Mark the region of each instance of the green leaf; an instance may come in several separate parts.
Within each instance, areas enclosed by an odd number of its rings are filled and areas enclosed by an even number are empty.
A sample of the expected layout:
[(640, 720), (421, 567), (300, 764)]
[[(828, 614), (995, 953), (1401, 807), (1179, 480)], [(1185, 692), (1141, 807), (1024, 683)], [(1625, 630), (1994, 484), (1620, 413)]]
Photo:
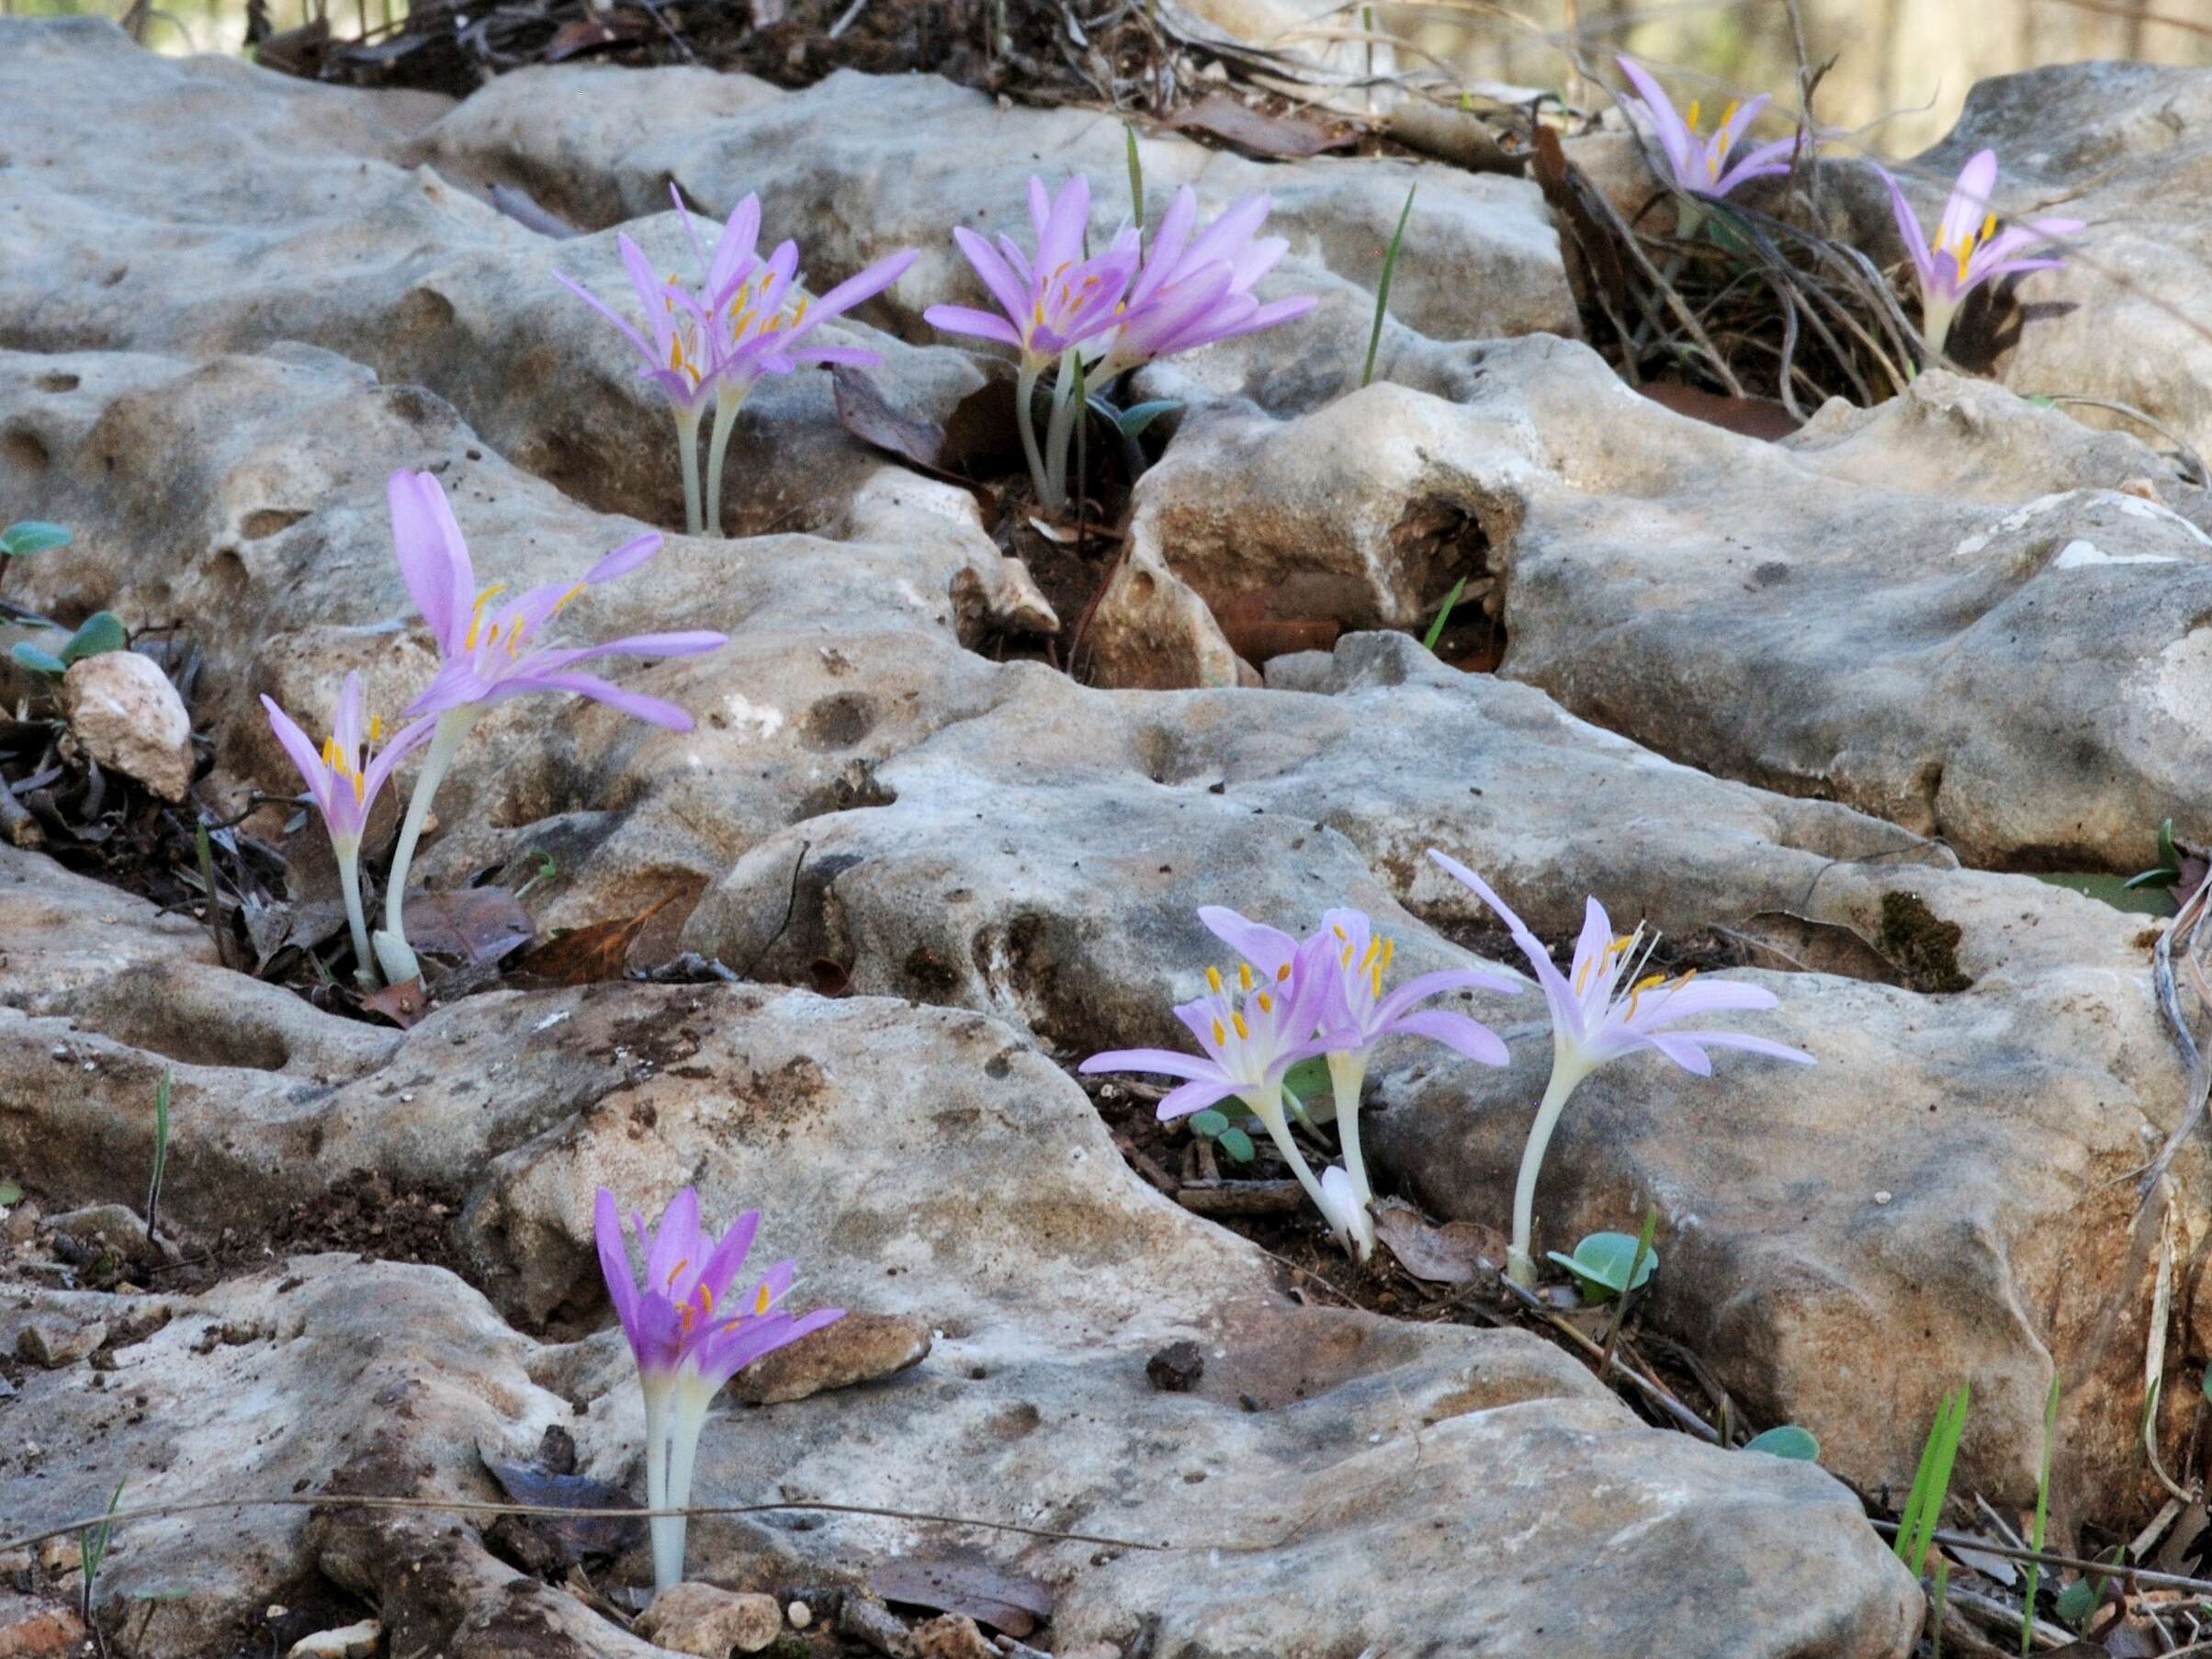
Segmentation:
[(1383, 320), (1387, 313), (1388, 297), (1395, 265), (1400, 254), (1403, 237), (1415, 198), (1415, 188), (1410, 187), (1387, 251), (1377, 291), (1375, 309), (1360, 385), (1363, 389), (1371, 382)]
[(1133, 208), (1132, 222), (1141, 231), (1145, 221), (1146, 212), (1142, 168), (1136, 135), (1132, 125), (1124, 124), (1125, 152)]
[(1423, 638), (1424, 648), (1433, 653), (1439, 639), (1447, 626), (1451, 613), (1466, 585), (1469, 577), (1462, 575), (1446, 596), (1441, 607)]
[(109, 612), (100, 611), (86, 618), (63, 648), (60, 657), (64, 663), (73, 663), (86, 658), (126, 649), (128, 643), (127, 632), (118, 618)]
[(1811, 1432), (1797, 1425), (1786, 1424), (1766, 1430), (1750, 1439), (1743, 1449), (1789, 1460), (1818, 1462), (1819, 1442)]
[[(2061, 1398), (2060, 1379), (2054, 1371), (2047, 1394), (2041, 1462), (2037, 1498), (2029, 1537), (2029, 1549), (2039, 1552), (2045, 1547), (2049, 1494), (2058, 1416)], [(2026, 1570), (2022, 1608), (2021, 1652), (2024, 1656), (2032, 1653), (2034, 1619), (2039, 1584), (2039, 1564), (2030, 1563)]]
[(1188, 1122), (1192, 1132), (1205, 1138), (1217, 1138), (1230, 1127), (1226, 1114), (1216, 1109), (1206, 1109), (1193, 1114)]
[(1251, 1162), (1256, 1154), (1256, 1148), (1249, 1135), (1242, 1128), (1231, 1127), (1224, 1130), (1216, 1139), (1216, 1144), (1223, 1154), (1234, 1162), (1246, 1163)]
[(1140, 402), (1112, 416), (1123, 435), (1133, 439), (1138, 436), (1161, 416), (1184, 407), (1179, 400), (1159, 399)]
[(1285, 1072), (1282, 1081), (1283, 1089), (1303, 1101), (1314, 1099), (1331, 1088), (1329, 1073), (1325, 1056), (1314, 1056), (1293, 1065)]
[[(2118, 911), (2161, 916), (2173, 914), (2173, 907), (2164, 890), (2145, 891), (2135, 888), (2136, 878), (2125, 878), (2106, 873), (2072, 872), (2037, 875), (2037, 880), (2100, 900)], [(2163, 872), (2145, 873), (2155, 875)]]
[[(1549, 1251), (1549, 1258), (1565, 1268), (1582, 1282), (1585, 1302), (1598, 1302), (1644, 1285), (1658, 1267), (1658, 1252), (1647, 1249), (1637, 1236), (1615, 1232), (1601, 1232), (1586, 1236), (1577, 1245), (1572, 1256)], [(1630, 1275), (1641, 1249), (1643, 1257), (1631, 1282)]]
[(1962, 1383), (1940, 1403), (1901, 1517), (1893, 1551), (1916, 1576), (1922, 1572), (1930, 1541), (1947, 1497), (1953, 1467), (1970, 1404), (1970, 1384)]
[(24, 1196), (24, 1189), (14, 1179), (0, 1179), (0, 1206), (12, 1206), (21, 1202)]
[(42, 521), (27, 521), (13, 523), (0, 532), (0, 555), (17, 558), (27, 557), (52, 550), (68, 544), (72, 538), (71, 530), (60, 525)]
[(27, 641), (19, 641), (13, 646), (10, 654), (13, 660), (25, 667), (39, 672), (58, 676), (64, 672), (67, 665), (58, 657)]
[(2061, 1590), (2054, 1599), (2053, 1609), (2059, 1619), (2071, 1628), (2079, 1630), (2095, 1610), (2100, 1598), (2100, 1590), (2089, 1578), (2080, 1578)]

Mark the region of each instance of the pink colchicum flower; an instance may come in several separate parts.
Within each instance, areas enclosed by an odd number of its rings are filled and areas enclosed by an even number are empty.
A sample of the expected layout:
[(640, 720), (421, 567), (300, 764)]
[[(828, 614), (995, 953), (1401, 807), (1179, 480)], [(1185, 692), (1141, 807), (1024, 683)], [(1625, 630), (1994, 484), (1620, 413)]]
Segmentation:
[(2021, 258), (2024, 250), (2074, 235), (2085, 228), (2083, 221), (2065, 217), (2029, 220), (2000, 231), (1992, 202), (1999, 175), (1996, 152), (1984, 149), (1969, 160), (1955, 184), (1932, 242), (1926, 239), (1897, 178), (1883, 171), (1898, 228), (1916, 274), (1923, 300), (1923, 338), (1930, 356), (1940, 356), (1958, 310), (1974, 288), (2011, 274), (2058, 267), (2063, 261), (2056, 254)]
[(1352, 1191), (1362, 1208), (1373, 1200), (1359, 1138), (1358, 1117), (1366, 1074), (1374, 1050), (1387, 1037), (1404, 1034), (1434, 1040), (1477, 1062), (1501, 1066), (1508, 1061), (1507, 1047), (1491, 1029), (1456, 1010), (1420, 1006), (1449, 991), (1473, 988), (1517, 995), (1526, 985), (1518, 976), (1498, 968), (1445, 969), (1421, 975), (1385, 993), (1383, 984), (1394, 954), (1394, 941), (1378, 935), (1366, 913), (1349, 908), (1333, 908), (1324, 914), (1320, 928), (1303, 945), (1290, 935), (1217, 906), (1198, 912), (1207, 928), (1268, 974), (1305, 947), (1320, 946), (1315, 971), (1328, 988), (1318, 1018), (1320, 1045), (1329, 1070), (1337, 1131)]
[(1237, 200), (1195, 238), (1196, 198), (1188, 186), (1177, 190), (1126, 296), (1094, 375), (1100, 381), (1158, 358), (1262, 330), (1308, 313), (1319, 303), (1314, 295), (1292, 296), (1262, 304), (1249, 291), (1289, 247), (1284, 238), (1254, 239), (1272, 207), (1264, 194)]
[(276, 736), (300, 773), (309, 798), (324, 823), (336, 859), (359, 976), (373, 980), (374, 960), (360, 891), (358, 866), (360, 843), (377, 797), (401, 760), (431, 736), (433, 722), (425, 718), (410, 724), (379, 750), (371, 752), (380, 734), (379, 723), (371, 720), (364, 730), (362, 680), (357, 672), (346, 674), (333, 719), (333, 732), (319, 749), (270, 696), (260, 698)]
[(1678, 113), (1665, 92), (1649, 73), (1624, 55), (1616, 60), (1639, 94), (1638, 99), (1650, 120), (1672, 174), (1670, 182), (1684, 198), (1677, 232), (1686, 238), (1695, 234), (1703, 211), (1698, 198), (1721, 198), (1750, 179), (1788, 174), (1798, 140), (1794, 137), (1760, 144), (1729, 164), (1735, 143), (1771, 100), (1766, 94), (1728, 106), (1713, 133), (1704, 138), (1697, 132), (1701, 107), (1694, 99), (1686, 114)]
[(1761, 987), (1697, 977), (1694, 971), (1673, 976), (1638, 974), (1651, 954), (1641, 926), (1633, 935), (1617, 936), (1602, 906), (1591, 897), (1570, 974), (1563, 976), (1542, 944), (1495, 892), (1468, 867), (1433, 848), (1430, 860), (1478, 895), (1507, 925), (1532, 967), (1549, 1005), (1552, 1026), (1554, 1065), (1518, 1171), (1507, 1272), (1518, 1283), (1533, 1285), (1532, 1215), (1535, 1187), (1544, 1154), (1566, 1101), (1584, 1077), (1608, 1061), (1640, 1049), (1653, 1049), (1696, 1076), (1710, 1076), (1710, 1048), (1735, 1048), (1807, 1065), (1815, 1063), (1813, 1055), (1770, 1039), (1736, 1032), (1668, 1029), (1683, 1019), (1717, 1012), (1772, 1009), (1778, 999)]
[[(1017, 379), (1018, 423), (1041, 503), (1054, 512), (1065, 504), (1065, 454), (1073, 422), (1072, 396), (1077, 366), (1075, 356), (1086, 343), (1117, 325), (1119, 308), (1140, 263), (1140, 235), (1134, 227), (1123, 229), (1102, 254), (1084, 258), (1083, 246), (1091, 206), (1088, 177), (1077, 174), (1053, 197), (1034, 175), (1029, 183), (1031, 214), (1037, 241), (1033, 259), (1008, 236), (999, 236), (998, 248), (966, 227), (954, 229), (954, 242), (1005, 314), (958, 305), (937, 304), (925, 310), (925, 320), (939, 329), (1014, 345), (1021, 353)], [(1056, 360), (1050, 445), (1041, 450), (1034, 429), (1033, 401), (1039, 376)]]
[[(596, 1248), (611, 1301), (638, 1364), (645, 1405), (648, 1507), (679, 1509), (688, 1506), (699, 1437), (714, 1395), (742, 1367), (842, 1317), (842, 1309), (820, 1309), (796, 1316), (783, 1309), (796, 1272), (788, 1259), (768, 1268), (750, 1292), (739, 1298), (732, 1292), (760, 1224), (759, 1211), (746, 1212), (717, 1240), (700, 1228), (697, 1193), (687, 1186), (672, 1200), (649, 1238), (641, 1213), (631, 1220), (644, 1258), (642, 1281), (632, 1270), (615, 1197), (604, 1187), (597, 1191), (595, 1207)], [(656, 1586), (663, 1590), (683, 1578), (685, 1517), (672, 1514), (649, 1520)]]
[(435, 719), (427, 752), (401, 828), (388, 885), (386, 926), (372, 942), (387, 978), (397, 983), (418, 976), (420, 965), (405, 941), (402, 918), (405, 878), (435, 790), (478, 718), (494, 703), (539, 692), (578, 694), (672, 730), (690, 730), (692, 717), (674, 705), (615, 685), (579, 666), (610, 655), (664, 658), (700, 654), (728, 642), (721, 633), (699, 630), (627, 636), (584, 648), (543, 649), (531, 646), (533, 636), (587, 588), (633, 571), (657, 554), (662, 539), (654, 532), (635, 538), (598, 559), (578, 582), (541, 584), (492, 611), (489, 606), (504, 584), (477, 588), (472, 561), (441, 483), (432, 473), (398, 471), (388, 481), (388, 497), (401, 575), (439, 649), (443, 664), (432, 683), (405, 713)]
[(1266, 1127), (1277, 1148), (1315, 1202), (1325, 1209), (1322, 1190), (1289, 1130), (1282, 1094), (1282, 1078), (1292, 1064), (1322, 1051), (1313, 1036), (1328, 992), (1324, 949), (1316, 938), (1266, 975), (1256, 975), (1249, 962), (1239, 966), (1233, 988), (1217, 968), (1208, 968), (1209, 994), (1172, 1010), (1197, 1040), (1202, 1055), (1156, 1048), (1108, 1051), (1082, 1061), (1081, 1072), (1150, 1072), (1184, 1080), (1161, 1100), (1157, 1115), (1164, 1122), (1194, 1113), (1232, 1096), (1243, 1101)]
[[(786, 240), (763, 262), (755, 254), (762, 214), (757, 196), (748, 194), (733, 210), (709, 255), (675, 185), (671, 196), (705, 273), (695, 292), (676, 276), (660, 277), (635, 242), (620, 234), (616, 243), (645, 318), (644, 332), (564, 273), (558, 279), (620, 328), (644, 360), (639, 375), (659, 384), (670, 400), (677, 426), (685, 494), (687, 532), (719, 534), (719, 491), (730, 426), (746, 396), (763, 375), (793, 373), (801, 366), (833, 363), (874, 366), (881, 356), (863, 347), (806, 344), (815, 329), (892, 285), (918, 257), (918, 250), (902, 250), (871, 265), (816, 301), (796, 293), (797, 244)], [(717, 408), (703, 503), (698, 469), (697, 434), (710, 391)]]
[(707, 275), (700, 295), (700, 312), (707, 321), (716, 413), (708, 451), (705, 521), (707, 530), (720, 535), (720, 492), (728, 445), (737, 412), (762, 377), (793, 373), (802, 366), (833, 364), (865, 367), (881, 364), (880, 355), (864, 347), (809, 343), (815, 329), (891, 287), (919, 257), (919, 250), (904, 249), (879, 260), (815, 300), (797, 289), (798, 246), (787, 239), (762, 262), (754, 254), (761, 215), (757, 196), (748, 195), (732, 212), (711, 258), (705, 254), (679, 193), (672, 183), (674, 203)]

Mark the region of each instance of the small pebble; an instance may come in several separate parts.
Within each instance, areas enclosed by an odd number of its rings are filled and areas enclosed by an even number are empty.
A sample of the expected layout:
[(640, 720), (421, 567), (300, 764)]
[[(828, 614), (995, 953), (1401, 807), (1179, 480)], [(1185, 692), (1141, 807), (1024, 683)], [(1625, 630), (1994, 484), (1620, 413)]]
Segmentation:
[(794, 1600), (786, 1609), (786, 1617), (793, 1629), (803, 1631), (812, 1623), (813, 1614), (809, 1605), (802, 1600)]
[(287, 1653), (287, 1659), (369, 1659), (377, 1651), (382, 1633), (380, 1623), (372, 1618), (351, 1625), (311, 1633), (297, 1641)]
[(1891, 1202), (1892, 1194), (1888, 1191), (1884, 1190), (1877, 1191), (1874, 1195), (1874, 1202), (1879, 1205), (1886, 1205)]

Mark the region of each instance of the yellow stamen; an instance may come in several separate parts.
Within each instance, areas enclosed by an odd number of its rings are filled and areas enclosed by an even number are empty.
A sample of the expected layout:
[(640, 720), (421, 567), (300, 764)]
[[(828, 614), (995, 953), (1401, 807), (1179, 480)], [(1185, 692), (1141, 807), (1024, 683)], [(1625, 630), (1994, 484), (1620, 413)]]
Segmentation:
[(1992, 211), (1986, 215), (1980, 231), (1978, 240), (1984, 243), (1988, 242), (1993, 234), (1997, 224), (1996, 215)]
[(772, 1293), (769, 1286), (764, 1281), (756, 1292), (754, 1311), (756, 1315), (764, 1315), (768, 1312), (772, 1303)]
[(1361, 958), (1360, 966), (1363, 971), (1372, 965), (1381, 949), (1381, 942), (1378, 938), (1371, 937), (1370, 943)]
[(322, 750), (322, 757), (325, 766), (335, 766), (338, 762), (337, 739), (333, 735), (327, 738)]
[(1382, 964), (1378, 962), (1371, 969), (1371, 990), (1373, 997), (1378, 1000), (1382, 998)]
[(379, 742), (381, 739), (381, 720), (380, 716), (372, 716), (369, 726), (369, 739), (372, 744)]
[(1290, 963), (1286, 963), (1277, 969), (1276, 979), (1278, 983), (1287, 981), (1291, 976), (1292, 969)]
[(578, 595), (584, 592), (588, 584), (582, 581), (579, 581), (567, 590), (555, 603), (547, 616), (556, 615)]
[(1695, 134), (1698, 129), (1701, 108), (1701, 100), (1693, 99), (1685, 114), (1686, 126), (1691, 133)]
[(1250, 1035), (1249, 1029), (1241, 1013), (1242, 1012), (1232, 1013), (1231, 1020), (1240, 1040), (1248, 1040)]
[(1394, 939), (1384, 939), (1381, 965), (1385, 970), (1390, 966), (1394, 952)]
[(1218, 995), (1223, 988), (1223, 981), (1218, 968), (1210, 965), (1206, 970), (1206, 976), (1210, 989)]
[(1339, 940), (1345, 940), (1349, 937), (1344, 928), (1340, 925), (1337, 925), (1331, 930)]
[(1352, 945), (1347, 942), (1341, 954), (1340, 965), (1345, 971), (1349, 971), (1352, 965), (1354, 952)]
[(1240, 963), (1238, 971), (1240, 990), (1248, 991), (1253, 988), (1254, 979), (1249, 963)]
[(470, 624), (464, 639), (464, 649), (474, 649), (483, 610), (490, 599), (504, 589), (505, 582), (493, 582), (480, 592), (473, 602)]
[(341, 774), (350, 776), (357, 805), (365, 800), (365, 775), (357, 772), (344, 771)]
[(669, 1286), (672, 1286), (676, 1280), (688, 1264), (688, 1258), (682, 1258), (672, 1267), (668, 1275), (665, 1283)]
[(1224, 1045), (1226, 1041), (1226, 1033), (1221, 1021), (1217, 1018), (1213, 1021), (1212, 1030), (1213, 1041), (1216, 1047)]
[(714, 1309), (715, 1296), (710, 1286), (702, 1281), (697, 1287), (697, 1291), (701, 1310), (705, 1315), (711, 1316)]
[(1724, 107), (1723, 114), (1715, 131), (1726, 129), (1741, 107), (1739, 101), (1732, 99)]

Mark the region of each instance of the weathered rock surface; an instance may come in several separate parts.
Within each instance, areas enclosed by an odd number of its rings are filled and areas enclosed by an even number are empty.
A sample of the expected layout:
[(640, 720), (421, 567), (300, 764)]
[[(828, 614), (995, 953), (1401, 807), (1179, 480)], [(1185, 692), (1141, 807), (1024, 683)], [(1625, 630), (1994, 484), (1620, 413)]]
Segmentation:
[(72, 742), (94, 763), (138, 781), (164, 800), (180, 804), (188, 794), (195, 766), (190, 717), (170, 677), (151, 658), (125, 650), (99, 653), (71, 664), (62, 679), (62, 702)]

